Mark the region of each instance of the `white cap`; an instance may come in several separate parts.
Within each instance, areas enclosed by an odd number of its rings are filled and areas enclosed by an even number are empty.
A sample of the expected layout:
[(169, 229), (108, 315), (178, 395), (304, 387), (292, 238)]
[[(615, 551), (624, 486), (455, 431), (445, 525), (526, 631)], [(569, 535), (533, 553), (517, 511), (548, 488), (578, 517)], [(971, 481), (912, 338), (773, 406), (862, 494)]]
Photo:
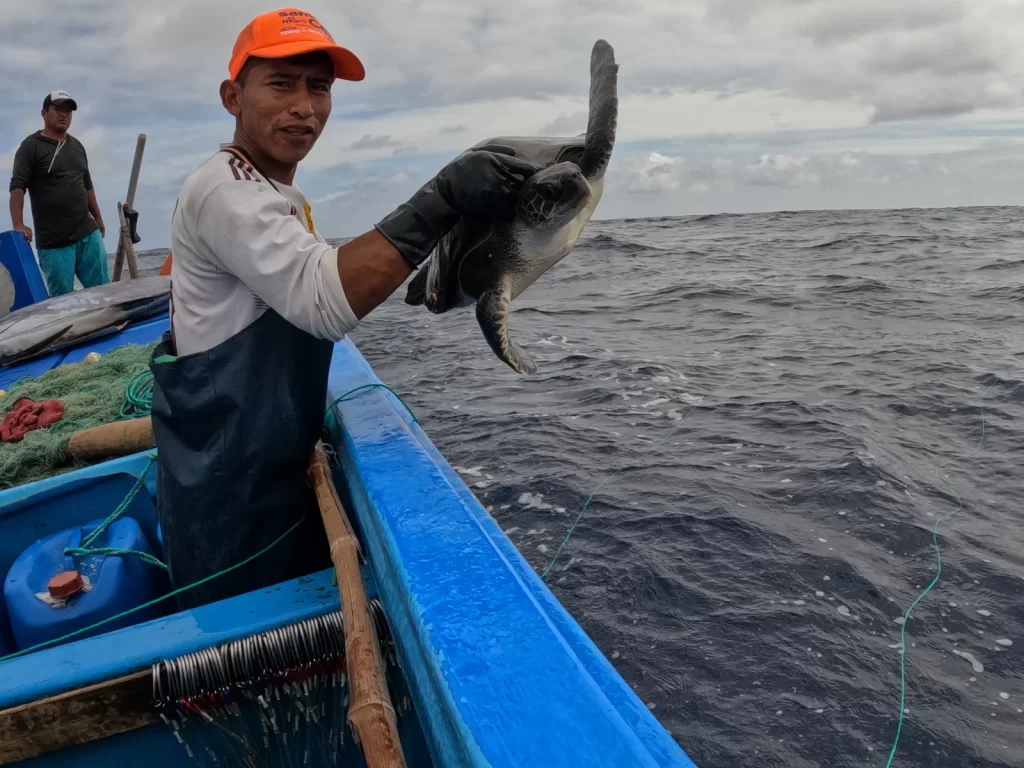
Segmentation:
[(77, 110), (77, 103), (66, 90), (56, 90), (49, 93), (45, 98), (43, 104), (43, 108), (45, 109), (51, 105), (66, 101), (70, 102), (72, 110)]

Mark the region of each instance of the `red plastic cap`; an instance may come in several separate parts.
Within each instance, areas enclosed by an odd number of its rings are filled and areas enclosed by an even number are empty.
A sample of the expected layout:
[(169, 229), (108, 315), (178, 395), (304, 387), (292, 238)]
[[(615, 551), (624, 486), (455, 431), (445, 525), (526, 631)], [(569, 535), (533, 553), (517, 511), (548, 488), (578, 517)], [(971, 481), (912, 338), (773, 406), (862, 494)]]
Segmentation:
[(84, 583), (78, 571), (68, 571), (56, 575), (52, 577), (48, 584), (48, 591), (51, 597), (58, 599), (62, 599), (71, 596), (84, 588)]

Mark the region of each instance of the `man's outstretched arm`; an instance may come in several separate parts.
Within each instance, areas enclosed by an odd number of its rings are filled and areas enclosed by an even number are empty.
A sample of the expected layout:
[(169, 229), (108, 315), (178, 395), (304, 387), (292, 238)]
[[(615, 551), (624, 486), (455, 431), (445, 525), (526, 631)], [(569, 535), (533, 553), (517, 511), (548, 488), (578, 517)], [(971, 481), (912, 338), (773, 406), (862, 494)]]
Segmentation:
[(252, 292), (289, 322), (317, 337), (338, 340), (356, 327), (361, 319), (387, 299), (419, 265), (426, 260), (442, 237), (465, 215), (502, 215), (512, 211), (523, 183), (536, 168), (513, 157), (486, 152), (472, 152), (455, 160), (374, 228), (337, 249), (316, 240), (289, 211), (289, 203), (269, 186), (245, 181), (227, 181), (212, 191), (202, 205), (197, 232), (224, 269), (239, 278)]
[(350, 307), (356, 319), (361, 321), (371, 311), (385, 301), (407, 278), (413, 270), (412, 265), (400, 253), (394, 245), (375, 229), (364, 234), (338, 248), (337, 259), (338, 274)]

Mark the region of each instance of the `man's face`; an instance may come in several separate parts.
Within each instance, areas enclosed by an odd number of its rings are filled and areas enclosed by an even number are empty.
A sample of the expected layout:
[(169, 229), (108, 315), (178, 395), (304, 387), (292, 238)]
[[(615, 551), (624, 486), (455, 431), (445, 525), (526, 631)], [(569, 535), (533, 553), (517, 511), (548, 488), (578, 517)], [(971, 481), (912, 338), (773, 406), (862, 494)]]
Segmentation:
[(331, 91), (333, 66), (328, 56), (315, 54), (286, 59), (252, 59), (242, 72), (239, 82), (222, 91), (225, 107), (238, 118), (244, 135), (263, 152), (281, 163), (297, 163), (305, 157), (315, 144), (331, 113)]
[(66, 103), (52, 104), (45, 109), (43, 113), (45, 127), (60, 132), (66, 131), (70, 126), (72, 119), (72, 110), (70, 105)]

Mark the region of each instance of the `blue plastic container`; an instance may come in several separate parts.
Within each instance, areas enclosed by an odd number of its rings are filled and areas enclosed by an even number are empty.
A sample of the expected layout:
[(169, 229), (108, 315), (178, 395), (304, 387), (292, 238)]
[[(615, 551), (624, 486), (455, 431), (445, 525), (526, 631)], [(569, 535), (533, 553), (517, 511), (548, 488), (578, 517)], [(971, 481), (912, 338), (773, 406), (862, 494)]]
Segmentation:
[(0, 658), (16, 651), (13, 639), (10, 632), (10, 628), (6, 611), (5, 604), (2, 593), (0, 593)]
[[(19, 651), (64, 636), (152, 600), (165, 592), (168, 582), (165, 570), (131, 555), (93, 555), (74, 557), (62, 555), (65, 547), (77, 547), (103, 520), (95, 520), (84, 525), (64, 530), (36, 542), (22, 553), (11, 567), (4, 584), (4, 595), (15, 645)], [(149, 543), (135, 519), (124, 517), (116, 521), (91, 544), (91, 548), (116, 548), (153, 554)], [(68, 598), (63, 606), (55, 607), (36, 595), (48, 592), (48, 583), (55, 574), (76, 569), (91, 587)], [(159, 604), (108, 623), (88, 632), (74, 636), (76, 640), (146, 621), (161, 615)]]
[(161, 526), (159, 522), (157, 522), (156, 529), (156, 538), (155, 545), (156, 556), (162, 560), (165, 560), (165, 552)]
[(7, 274), (0, 273), (0, 315), (47, 299), (49, 296), (39, 268), (30, 245), (22, 234), (13, 230), (0, 233), (0, 265)]

